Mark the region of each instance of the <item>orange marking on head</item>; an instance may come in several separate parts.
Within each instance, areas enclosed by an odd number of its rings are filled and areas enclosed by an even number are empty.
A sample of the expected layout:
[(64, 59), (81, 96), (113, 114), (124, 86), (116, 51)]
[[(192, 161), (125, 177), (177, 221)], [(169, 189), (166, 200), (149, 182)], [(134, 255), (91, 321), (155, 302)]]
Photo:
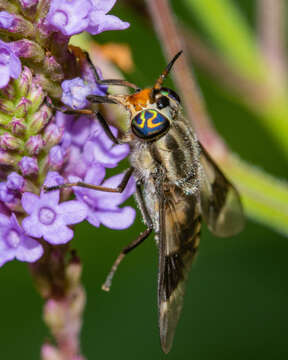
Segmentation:
[(138, 111), (142, 109), (143, 108), (147, 107), (148, 104), (151, 103), (151, 95), (152, 89), (150, 88), (148, 88), (136, 93), (129, 96), (128, 95), (127, 101), (130, 105), (134, 106), (135, 110)]

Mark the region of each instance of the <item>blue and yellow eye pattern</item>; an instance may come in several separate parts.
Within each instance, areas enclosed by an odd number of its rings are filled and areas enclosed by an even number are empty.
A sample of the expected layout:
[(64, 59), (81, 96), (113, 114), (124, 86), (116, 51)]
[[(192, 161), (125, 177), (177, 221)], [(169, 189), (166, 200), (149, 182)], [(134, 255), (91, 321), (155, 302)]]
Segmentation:
[(154, 139), (163, 134), (169, 129), (170, 123), (168, 119), (163, 115), (156, 110), (152, 109), (148, 109), (150, 110), (145, 110), (136, 115), (133, 119), (131, 123), (132, 130), (134, 134), (138, 137), (143, 139), (150, 140)]

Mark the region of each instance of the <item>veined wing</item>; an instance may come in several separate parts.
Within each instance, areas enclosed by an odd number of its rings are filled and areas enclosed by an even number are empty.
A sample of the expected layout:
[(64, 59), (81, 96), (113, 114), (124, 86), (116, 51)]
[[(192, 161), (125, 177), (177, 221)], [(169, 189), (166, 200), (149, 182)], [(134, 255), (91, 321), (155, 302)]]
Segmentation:
[(182, 307), (185, 288), (185, 284), (191, 264), (196, 254), (200, 236), (201, 221), (199, 201), (195, 195), (184, 195), (179, 189), (175, 188), (168, 194), (164, 192), (160, 201), (160, 223), (159, 246), (159, 263), (158, 286), (158, 300), (159, 322), (161, 345), (164, 352), (168, 353), (172, 345), (175, 331), (179, 318)]
[(204, 148), (199, 143), (201, 152), (200, 155), (200, 162), (202, 166), (202, 178), (200, 182), (200, 189), (201, 207), (203, 218), (211, 232), (220, 237), (226, 237), (234, 235), (238, 233), (243, 229), (245, 221), (240, 196), (235, 188), (227, 179)]

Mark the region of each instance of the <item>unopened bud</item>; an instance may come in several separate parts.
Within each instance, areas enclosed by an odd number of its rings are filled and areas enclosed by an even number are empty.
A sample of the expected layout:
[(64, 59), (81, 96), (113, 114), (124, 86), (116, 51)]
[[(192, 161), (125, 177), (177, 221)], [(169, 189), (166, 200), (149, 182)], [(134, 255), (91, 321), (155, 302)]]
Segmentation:
[(2, 150), (0, 150), (0, 165), (14, 166), (17, 162), (17, 158), (16, 158), (7, 152)]
[(0, 136), (0, 149), (3, 150), (18, 150), (22, 149), (24, 144), (23, 143), (20, 139), (8, 133), (6, 133)]
[(37, 160), (35, 158), (24, 156), (20, 162), (18, 164), (19, 167), (23, 175), (23, 176), (27, 176), (37, 174), (39, 169), (38, 166)]
[(28, 111), (30, 106), (31, 106), (31, 101), (24, 97), (23, 96), (17, 105), (16, 108), (14, 112), (15, 116), (20, 118), (25, 117)]
[(55, 124), (50, 124), (45, 128), (43, 139), (44, 139), (46, 148), (50, 148), (53, 146), (58, 144), (62, 138), (64, 130), (63, 127), (60, 127)]
[(82, 265), (80, 261), (73, 261), (67, 265), (66, 270), (66, 276), (69, 283), (69, 287), (70, 289), (75, 287), (79, 285), (80, 280), (82, 272)]
[(31, 136), (29, 139), (25, 144), (30, 155), (37, 155), (43, 148), (45, 143), (40, 135), (34, 135), (36, 136)]
[(43, 66), (45, 71), (48, 73), (51, 80), (59, 82), (63, 80), (64, 78), (64, 74), (61, 65), (56, 61), (55, 57), (51, 56), (50, 57), (46, 56), (44, 60)]
[(45, 95), (40, 85), (33, 82), (31, 85), (30, 90), (27, 96), (27, 100), (28, 99), (32, 102), (31, 107), (31, 113), (35, 113), (43, 102), (45, 97)]
[(64, 162), (65, 151), (61, 146), (57, 145), (53, 147), (52, 147), (49, 153), (49, 165), (55, 170), (56, 170), (60, 169)]
[(29, 89), (32, 82), (32, 74), (29, 68), (25, 66), (24, 65), (23, 70), (20, 76), (16, 81), (17, 86), (19, 95), (20, 96), (22, 97), (27, 95)]
[(9, 123), (10, 129), (13, 134), (17, 136), (23, 135), (25, 132), (27, 127), (24, 118), (13, 118)]
[[(32, 23), (24, 19), (22, 16), (9, 13), (3, 11), (2, 14), (1, 31), (11, 35), (16, 34), (18, 38), (19, 35), (23, 35), (27, 37), (32, 34), (33, 30), (34, 30), (33, 27)], [(8, 14), (4, 20), (4, 12)]]
[(7, 187), (9, 190), (13, 190), (20, 191), (24, 186), (25, 181), (23, 177), (17, 173), (15, 172), (13, 172), (8, 175), (6, 185), (7, 183)]
[(29, 125), (29, 127), (28, 131), (31, 135), (35, 135), (39, 133), (47, 124), (49, 122), (52, 115), (52, 111), (48, 106), (44, 105), (43, 105), (39, 111), (33, 115), (32, 120)]
[(19, 57), (28, 59), (38, 63), (44, 60), (44, 52), (40, 45), (33, 41), (25, 39), (21, 39), (23, 40), (19, 40), (12, 43), (12, 48), (15, 54)]
[(21, 4), (22, 8), (29, 8), (37, 4), (39, 0), (19, 0)]

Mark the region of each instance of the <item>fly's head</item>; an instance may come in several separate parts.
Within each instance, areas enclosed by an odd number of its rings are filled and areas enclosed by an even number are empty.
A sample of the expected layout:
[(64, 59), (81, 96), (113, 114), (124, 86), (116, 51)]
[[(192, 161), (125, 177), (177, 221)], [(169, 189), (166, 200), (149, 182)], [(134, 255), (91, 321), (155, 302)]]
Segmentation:
[(181, 107), (180, 103), (180, 99), (176, 92), (171, 89), (161, 86), (168, 75), (174, 63), (181, 54), (183, 52), (179, 52), (166, 67), (152, 88), (140, 89), (136, 89), (135, 92), (129, 95), (109, 95), (101, 101), (100, 97), (91, 96), (89, 100), (96, 102), (108, 102), (123, 105), (128, 112), (130, 121), (126, 136), (128, 141), (137, 140), (148, 142), (154, 141), (165, 135), (169, 130), (173, 122), (178, 116)]
[(177, 94), (173, 90), (163, 87), (156, 90), (153, 88), (149, 89), (145, 89), (137, 93), (130, 95), (127, 99), (126, 107), (127, 107), (131, 115), (131, 131), (136, 138), (145, 141), (154, 141), (166, 134), (177, 115), (180, 109), (180, 100)]

